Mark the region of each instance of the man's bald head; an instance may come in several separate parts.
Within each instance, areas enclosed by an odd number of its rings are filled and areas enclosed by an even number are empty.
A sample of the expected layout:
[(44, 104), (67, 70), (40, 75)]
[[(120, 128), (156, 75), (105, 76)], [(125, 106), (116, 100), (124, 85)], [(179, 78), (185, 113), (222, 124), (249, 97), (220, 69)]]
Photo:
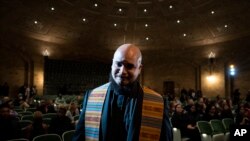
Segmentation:
[(117, 49), (115, 53), (114, 54), (112, 68), (112, 76), (115, 81), (118, 85), (126, 85), (135, 81), (138, 77), (140, 73), (142, 65), (141, 66), (142, 57), (140, 49), (136, 46), (132, 44), (124, 44), (117, 48)]
[(137, 58), (139, 64), (137, 65), (141, 65), (142, 57), (140, 49), (136, 46), (132, 44), (124, 44), (119, 47), (117, 49), (114, 55), (115, 58), (115, 55), (122, 54), (125, 56), (133, 57)]

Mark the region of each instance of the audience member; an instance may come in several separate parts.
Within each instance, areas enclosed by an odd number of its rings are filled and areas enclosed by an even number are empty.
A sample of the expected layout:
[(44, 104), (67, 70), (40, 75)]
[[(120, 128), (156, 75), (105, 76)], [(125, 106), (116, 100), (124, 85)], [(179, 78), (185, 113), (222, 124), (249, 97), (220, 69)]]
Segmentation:
[(69, 107), (66, 113), (66, 116), (70, 118), (73, 123), (74, 121), (74, 116), (79, 115), (79, 110), (77, 106), (73, 101), (72, 103), (70, 103)]
[(250, 103), (250, 90), (247, 91), (249, 92), (247, 92), (245, 101), (248, 103)]
[(3, 103), (5, 104), (0, 105), (0, 141), (4, 141), (12, 139), (21, 137), (21, 128), (18, 122), (18, 119), (10, 115), (10, 108), (8, 104), (7, 103)]
[(250, 112), (247, 106), (246, 108), (245, 105), (241, 104), (240, 105), (237, 111), (236, 118), (236, 125), (250, 125), (250, 120), (249, 116)]
[(222, 105), (221, 114), (220, 115), (221, 119), (226, 118), (232, 118), (233, 120), (234, 116), (231, 109), (230, 108), (226, 102)]
[(180, 96), (180, 100), (183, 104), (189, 96), (188, 97), (188, 93), (186, 89), (184, 88), (182, 89), (181, 90)]
[(48, 125), (47, 125), (43, 123), (42, 114), (40, 111), (35, 111), (33, 117), (34, 117), (33, 120), (32, 124), (31, 124), (24, 128), (24, 130), (25, 138), (29, 139), (31, 141), (34, 137), (40, 135), (49, 133), (48, 132)]
[(25, 102), (29, 103), (30, 97), (30, 87), (28, 85), (25, 90), (25, 98), (26, 96)]
[(41, 100), (39, 105), (37, 105), (37, 110), (41, 112), (43, 113), (41, 114), (45, 114), (49, 112), (48, 111), (47, 105), (45, 101), (46, 100)]
[(195, 103), (197, 113), (199, 113), (201, 117), (204, 117), (206, 108), (206, 103), (205, 105), (204, 98), (202, 97), (200, 98), (199, 98), (196, 104)]
[(35, 85), (33, 85), (30, 89), (30, 95), (29, 100), (29, 104), (33, 104), (34, 97), (37, 95), (37, 90)]
[(18, 114), (15, 110), (14, 107), (13, 100), (10, 100), (6, 102), (6, 105), (7, 103), (10, 109), (10, 114), (12, 117), (16, 117), (17, 119)]
[(55, 104), (57, 104), (57, 106), (60, 105), (65, 105), (66, 103), (66, 102), (61, 93), (60, 92), (55, 100)]
[(20, 108), (22, 109), (26, 109), (30, 107), (30, 106), (25, 100), (21, 100), (20, 103)]
[(26, 100), (25, 92), (26, 90), (26, 86), (24, 85), (20, 87), (19, 90), (19, 95), (21, 98), (19, 99)]
[(74, 128), (74, 126), (71, 121), (66, 115), (66, 108), (63, 106), (62, 106), (60, 107), (59, 108), (57, 112), (57, 117), (56, 117), (52, 119), (50, 124), (49, 131), (50, 133), (54, 133), (60, 135), (64, 134), (62, 133), (69, 130), (73, 130)]
[(216, 108), (215, 105), (208, 105), (206, 109), (206, 114), (205, 112), (204, 120), (209, 121), (213, 119), (220, 119), (220, 117)]
[(233, 104), (235, 105), (239, 103), (240, 101), (240, 90), (239, 89), (235, 89), (233, 93)]
[(187, 104), (184, 108), (185, 111), (189, 112), (190, 108), (191, 110), (191, 106), (193, 106), (195, 104), (193, 100), (194, 99), (189, 98), (187, 101)]
[(184, 111), (181, 104), (177, 104), (175, 107), (175, 112), (171, 120), (172, 122), (173, 127), (179, 128), (181, 132), (181, 136), (182, 138), (186, 137), (190, 139), (188, 140), (200, 141), (200, 135), (198, 129), (196, 128), (196, 124), (193, 123), (195, 123), (197, 119), (194, 119), (194, 117), (188, 117), (188, 116)]
[(197, 113), (195, 105), (191, 105), (189, 108), (191, 109), (187, 109), (188, 111), (186, 115), (187, 119), (187, 128), (186, 133), (187, 131), (186, 135), (187, 134), (191, 141), (199, 141), (201, 140), (199, 131), (196, 125), (197, 121), (200, 121), (201, 119), (200, 114)]
[(48, 100), (47, 101), (47, 113), (56, 113), (56, 112), (57, 108), (56, 110), (57, 105), (53, 102), (54, 101), (50, 99)]

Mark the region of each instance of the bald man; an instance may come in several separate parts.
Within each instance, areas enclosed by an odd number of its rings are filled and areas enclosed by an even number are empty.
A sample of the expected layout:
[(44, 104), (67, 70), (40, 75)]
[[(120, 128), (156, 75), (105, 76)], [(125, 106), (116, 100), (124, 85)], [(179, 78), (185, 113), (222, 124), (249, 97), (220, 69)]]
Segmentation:
[(92, 90), (92, 91), (85, 94), (81, 115), (77, 125), (75, 134), (73, 138), (74, 141), (141, 141), (145, 140), (158, 141), (166, 141), (171, 140), (172, 137), (166, 137), (166, 130), (165, 123), (167, 119), (166, 113), (164, 113), (164, 103), (161, 95), (148, 88), (142, 88), (138, 81), (138, 77), (142, 68), (142, 57), (140, 49), (136, 46), (132, 44), (122, 44), (114, 53), (110, 78), (110, 82)]

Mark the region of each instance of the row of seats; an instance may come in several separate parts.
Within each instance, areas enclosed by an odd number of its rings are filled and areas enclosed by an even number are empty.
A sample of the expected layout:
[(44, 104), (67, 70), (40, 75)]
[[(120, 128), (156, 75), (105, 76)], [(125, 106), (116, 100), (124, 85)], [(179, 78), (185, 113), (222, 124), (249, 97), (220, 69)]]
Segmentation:
[(224, 134), (229, 131), (231, 125), (234, 124), (234, 120), (230, 118), (225, 118), (221, 120), (213, 119), (215, 120), (210, 120), (209, 122), (207, 121), (197, 121), (197, 126), (198, 128), (200, 133), (203, 134), (211, 135), (223, 133)]
[[(234, 124), (234, 120), (230, 118), (225, 118), (221, 120), (213, 119), (215, 120), (205, 121), (197, 121), (197, 127), (200, 133), (201, 139), (203, 141), (229, 141), (230, 136), (229, 129), (230, 131), (230, 126)], [(190, 139), (188, 138), (182, 138), (181, 135), (180, 129), (176, 128), (173, 128), (173, 141), (185, 141)]]
[[(224, 134), (223, 133), (215, 134), (211, 136), (206, 134), (201, 134), (201, 141), (230, 141), (230, 133), (228, 132)], [(187, 141), (190, 139), (188, 138), (182, 138), (181, 135), (180, 129), (176, 128), (173, 128), (173, 141)]]
[(201, 135), (201, 137), (202, 141), (229, 141), (230, 135), (230, 126), (234, 124), (234, 120), (230, 118), (225, 118), (221, 120), (215, 119), (208, 121), (210, 122), (206, 121), (198, 121), (197, 124), (198, 129)]
[(27, 112), (30, 113), (28, 112), (34, 113), (36, 110), (36, 108), (31, 108), (21, 109), (20, 107), (16, 107), (13, 109), (17, 112), (22, 114), (22, 112)]
[[(58, 115), (55, 113), (46, 113), (48, 114), (44, 114), (42, 115), (43, 119), (49, 118), (50, 119), (54, 118)], [(21, 120), (29, 120), (33, 121), (33, 115), (32, 114), (30, 115), (25, 115), (21, 116)], [(74, 116), (74, 121), (78, 120), (79, 119), (79, 115), (75, 115), (77, 116)]]
[(211, 136), (204, 134), (201, 135), (201, 140), (204, 141), (230, 141), (230, 133), (228, 132), (224, 134), (223, 133), (215, 134)]
[[(75, 132), (75, 130), (69, 130), (71, 131), (66, 131), (61, 135), (63, 136), (60, 136), (56, 134), (45, 134), (34, 137), (32, 141), (72, 141), (72, 138)], [(8, 140), (9, 141), (29, 141), (28, 139), (22, 138), (18, 138), (20, 139), (16, 139)]]
[[(24, 116), (21, 118), (22, 119), (18, 121), (21, 128), (22, 129), (31, 124), (33, 120), (33, 116), (31, 115), (25, 115), (27, 116)], [(44, 124), (50, 125), (51, 121), (52, 118), (54, 118), (52, 117), (57, 115), (53, 114), (44, 114), (43, 117), (43, 123), (46, 123)], [(79, 115), (75, 116), (74, 115), (74, 119), (75, 123), (79, 118)]]

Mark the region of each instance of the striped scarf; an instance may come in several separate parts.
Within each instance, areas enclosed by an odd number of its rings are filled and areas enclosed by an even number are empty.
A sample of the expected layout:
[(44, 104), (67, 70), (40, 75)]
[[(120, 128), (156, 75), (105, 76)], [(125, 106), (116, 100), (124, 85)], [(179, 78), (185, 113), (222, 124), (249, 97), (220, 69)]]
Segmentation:
[[(163, 116), (163, 110), (164, 106), (162, 97), (157, 93), (145, 87), (143, 89), (144, 93), (142, 109), (142, 116), (140, 133), (139, 140), (142, 141), (159, 141), (160, 137), (162, 120)], [(85, 137), (86, 141), (98, 141), (99, 139), (99, 132), (103, 107), (106, 96), (107, 90), (110, 84), (111, 83), (108, 83), (104, 85), (97, 88), (92, 91), (89, 97), (86, 109), (85, 118)]]

